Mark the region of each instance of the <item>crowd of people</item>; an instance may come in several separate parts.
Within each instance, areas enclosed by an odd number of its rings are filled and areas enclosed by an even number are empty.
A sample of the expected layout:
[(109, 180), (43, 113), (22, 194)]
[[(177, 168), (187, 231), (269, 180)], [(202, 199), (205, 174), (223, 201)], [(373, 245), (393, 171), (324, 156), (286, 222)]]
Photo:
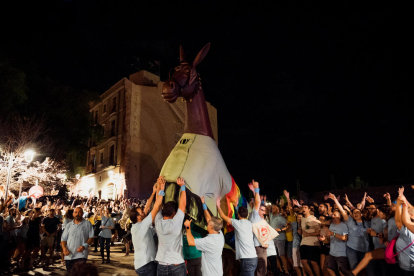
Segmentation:
[(414, 208), (404, 196), (404, 188), (398, 189), (398, 198), (393, 201), (389, 193), (384, 194), (385, 204), (379, 204), (365, 193), (361, 201), (354, 206), (345, 195), (341, 205), (339, 196), (329, 193), (321, 203), (310, 203), (290, 197), (289, 192), (285, 191), (278, 201), (271, 205), (266, 204), (266, 196), (260, 195), (259, 183), (254, 180), (248, 185), (254, 196), (248, 206), (240, 206), (239, 201), (232, 202), (235, 212), (231, 217), (227, 209), (223, 212), (223, 202), (220, 197), (216, 198), (217, 215), (213, 216), (202, 197), (204, 222), (195, 221), (186, 213), (187, 201), (185, 180), (180, 178), (176, 181), (180, 191), (179, 202), (165, 202), (165, 179), (159, 177), (151, 195), (147, 200), (132, 199), (102, 200), (71, 195), (68, 200), (45, 198), (34, 200), (26, 192), (16, 199), (12, 194), (6, 199), (2, 197), (0, 208), (0, 248), (0, 272), (7, 272), (12, 269), (30, 270), (37, 266), (47, 266), (59, 259), (70, 275), (75, 275), (80, 268), (88, 266), (89, 275), (98, 275), (94, 266), (87, 262), (89, 252), (100, 252), (102, 263), (111, 263), (111, 246), (119, 240), (125, 244), (125, 255), (134, 254), (134, 268), (137, 275), (209, 275), (291, 275), (305, 276), (334, 275), (350, 276), (355, 275), (414, 275)]

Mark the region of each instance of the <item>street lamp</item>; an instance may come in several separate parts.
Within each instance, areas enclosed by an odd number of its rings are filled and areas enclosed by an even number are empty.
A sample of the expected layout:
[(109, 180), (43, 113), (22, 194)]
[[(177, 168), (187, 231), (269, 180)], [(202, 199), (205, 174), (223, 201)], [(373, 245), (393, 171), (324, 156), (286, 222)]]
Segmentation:
[[(7, 176), (5, 200), (7, 200), (8, 196), (9, 186), (11, 178), (11, 174), (12, 168), (15, 163), (17, 163), (17, 158), (14, 153), (7, 154), (7, 153), (2, 152), (5, 157), (4, 156), (4, 160), (7, 160), (8, 158), (8, 161), (2, 161), (4, 162), (8, 162), (7, 171)], [(33, 159), (35, 152), (32, 150), (26, 150), (24, 154), (26, 163), (27, 164), (31, 162)], [(20, 187), (19, 198), (20, 196), (22, 183), (20, 183)], [(26, 164), (24, 163), (22, 162), (21, 164)]]

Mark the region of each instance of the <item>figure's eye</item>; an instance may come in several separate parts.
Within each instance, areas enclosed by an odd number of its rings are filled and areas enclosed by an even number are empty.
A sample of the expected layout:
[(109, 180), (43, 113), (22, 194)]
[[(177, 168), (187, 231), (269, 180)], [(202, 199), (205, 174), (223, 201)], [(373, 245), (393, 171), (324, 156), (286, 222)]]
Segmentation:
[(175, 67), (176, 72), (177, 71), (181, 70), (181, 66), (176, 66), (178, 67)]

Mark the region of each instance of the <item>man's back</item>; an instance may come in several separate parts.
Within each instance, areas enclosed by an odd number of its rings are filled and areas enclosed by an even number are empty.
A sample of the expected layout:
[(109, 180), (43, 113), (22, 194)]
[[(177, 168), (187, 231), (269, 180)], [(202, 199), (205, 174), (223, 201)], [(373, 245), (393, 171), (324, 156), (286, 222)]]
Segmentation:
[(222, 262), (222, 253), (224, 245), (224, 237), (221, 231), (217, 234), (208, 234), (205, 238), (199, 239), (195, 239), (195, 245), (198, 250), (202, 251), (202, 265), (201, 269), (203, 275), (219, 276), (223, 275)]
[(156, 261), (169, 264), (179, 264), (184, 263), (183, 255), (182, 250), (182, 225), (184, 217), (184, 213), (179, 209), (178, 210), (174, 217), (171, 219), (164, 220), (162, 215), (160, 211), (155, 218), (155, 227), (158, 235), (158, 239), (159, 243), (158, 250), (156, 257)]
[(155, 256), (156, 252), (154, 239), (150, 227), (152, 223), (152, 218), (150, 213), (142, 222), (138, 222), (133, 224), (131, 228), (132, 240), (134, 247), (134, 266), (136, 270), (143, 266), (150, 262), (155, 260)]
[(242, 220), (231, 219), (232, 224), (235, 230), (235, 234), (236, 256), (236, 260), (247, 258), (253, 258), (257, 257), (253, 239), (254, 236), (252, 230), (252, 223), (249, 221), (244, 219)]

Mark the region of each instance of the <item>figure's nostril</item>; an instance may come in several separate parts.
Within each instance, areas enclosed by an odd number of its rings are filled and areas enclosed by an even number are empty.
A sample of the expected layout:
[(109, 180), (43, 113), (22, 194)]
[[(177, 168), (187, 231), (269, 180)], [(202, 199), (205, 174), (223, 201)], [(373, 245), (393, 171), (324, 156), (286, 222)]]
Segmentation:
[(174, 89), (174, 82), (171, 82), (170, 85), (171, 89)]

